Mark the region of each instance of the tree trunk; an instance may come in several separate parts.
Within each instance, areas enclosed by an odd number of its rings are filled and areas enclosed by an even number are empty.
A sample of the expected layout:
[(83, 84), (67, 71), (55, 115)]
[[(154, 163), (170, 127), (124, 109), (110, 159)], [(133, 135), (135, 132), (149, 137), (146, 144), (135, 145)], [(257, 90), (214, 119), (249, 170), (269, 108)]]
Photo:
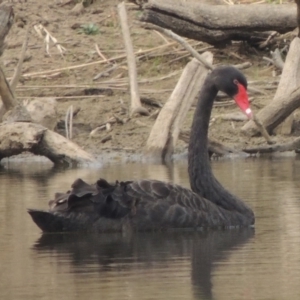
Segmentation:
[[(146, 153), (154, 157), (165, 160), (167, 158), (172, 154), (180, 131), (180, 127), (187, 113), (202, 85), (208, 71), (195, 58), (187, 64), (177, 84), (170, 97), (162, 109), (154, 125), (153, 126), (146, 145)], [(202, 57), (212, 63), (212, 54), (209, 52), (205, 52)]]
[[(13, 23), (14, 18), (14, 14), (12, 6), (4, 2), (0, 6), (0, 56), (2, 55), (5, 48), (5, 39)], [(14, 107), (17, 103), (13, 96), (13, 94), (1, 68), (0, 71), (0, 94), (3, 102), (3, 106), (1, 106), (0, 111), (0, 120), (2, 120), (2, 117), (6, 111)]]
[(295, 2), (297, 5), (297, 16), (298, 32), (298, 37), (300, 37), (300, 0), (295, 0)]
[(0, 56), (1, 56), (4, 50), (5, 46), (5, 38), (9, 31), (13, 23), (14, 18), (14, 14), (12, 6), (5, 2), (0, 5)]
[(213, 44), (225, 44), (233, 40), (246, 40), (252, 42), (261, 42), (266, 36), (266, 31), (277, 31), (280, 33), (285, 33), (290, 31), (297, 27), (297, 13), (294, 5), (209, 5), (196, 2), (186, 3), (185, 0), (150, 0), (144, 6), (144, 10), (141, 19), (146, 22), (152, 23), (162, 27), (170, 29), (179, 35)]

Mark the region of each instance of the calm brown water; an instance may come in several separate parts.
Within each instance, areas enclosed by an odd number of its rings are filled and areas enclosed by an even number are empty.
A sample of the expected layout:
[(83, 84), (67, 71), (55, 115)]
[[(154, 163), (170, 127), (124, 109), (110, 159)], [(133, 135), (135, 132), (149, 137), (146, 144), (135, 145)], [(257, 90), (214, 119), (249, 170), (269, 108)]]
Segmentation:
[(16, 164), (0, 170), (0, 299), (61, 299), (70, 300), (105, 299), (109, 300), (120, 299), (142, 300), (147, 299), (223, 299), (227, 300), (242, 299), (300, 299), (300, 160), (286, 157), (269, 159), (226, 160), (213, 162), (215, 173), (222, 183), (249, 203), (256, 213), (257, 221), (255, 229), (206, 232), (182, 232), (137, 234), (133, 236), (123, 236), (118, 234), (94, 235), (55, 234), (43, 236), (26, 213), (26, 207), (46, 208), (47, 203), (55, 191), (63, 191), (68, 189), (73, 180), (80, 177), (88, 181), (94, 181), (101, 176), (113, 180), (117, 178), (123, 179), (151, 178), (172, 181), (188, 187), (187, 166), (183, 163), (177, 163), (169, 168), (161, 165), (132, 164), (107, 166), (97, 169), (53, 170), (49, 165), (39, 164)]

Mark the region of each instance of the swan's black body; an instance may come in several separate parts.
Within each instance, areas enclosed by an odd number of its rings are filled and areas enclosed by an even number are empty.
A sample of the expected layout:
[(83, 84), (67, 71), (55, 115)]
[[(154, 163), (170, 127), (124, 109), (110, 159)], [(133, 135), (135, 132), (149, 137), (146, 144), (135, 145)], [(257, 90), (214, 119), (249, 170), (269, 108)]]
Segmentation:
[(101, 178), (95, 185), (89, 185), (80, 179), (76, 180), (72, 186), (72, 190), (64, 194), (57, 194), (55, 200), (49, 202), (50, 211), (29, 210), (30, 215), (36, 224), (45, 232), (80, 231), (94, 231), (99, 232), (120, 231), (128, 229), (135, 230), (162, 230), (172, 228), (212, 228), (238, 226), (252, 226), (255, 220), (252, 210), (238, 198), (225, 189), (217, 180), (212, 173), (207, 150), (207, 136), (210, 116), (215, 96), (220, 89), (233, 98), (238, 92), (238, 86), (242, 85), (245, 89), (247, 85), (245, 77), (233, 67), (219, 67), (208, 76), (201, 91), (192, 126), (189, 148), (188, 169), (192, 191), (178, 185), (152, 180), (129, 181), (110, 184)]

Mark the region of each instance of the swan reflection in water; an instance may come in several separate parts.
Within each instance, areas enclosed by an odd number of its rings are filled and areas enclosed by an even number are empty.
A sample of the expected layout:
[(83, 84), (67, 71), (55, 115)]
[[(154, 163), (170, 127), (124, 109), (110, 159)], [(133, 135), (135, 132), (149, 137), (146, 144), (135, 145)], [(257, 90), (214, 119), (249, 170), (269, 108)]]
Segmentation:
[(187, 262), (187, 266), (191, 269), (191, 279), (193, 294), (196, 299), (213, 299), (212, 274), (216, 263), (227, 259), (235, 249), (237, 250), (246, 244), (254, 235), (254, 228), (238, 229), (221, 231), (187, 232), (140, 233), (125, 237), (120, 234), (104, 234), (100, 235), (84, 234), (44, 234), (37, 241), (33, 247), (34, 251), (41, 252), (45, 252), (52, 257), (56, 258), (59, 265), (63, 257), (64, 264), (70, 264), (73, 273), (82, 273), (93, 272), (107, 274), (106, 279), (111, 278), (109, 272), (117, 269), (123, 279), (129, 271), (133, 272), (137, 269), (136, 277), (142, 276), (141, 270), (146, 274), (150, 271), (155, 274), (154, 268), (161, 267), (159, 272), (165, 272), (164, 278), (170, 282), (176, 271), (172, 266), (178, 260)]

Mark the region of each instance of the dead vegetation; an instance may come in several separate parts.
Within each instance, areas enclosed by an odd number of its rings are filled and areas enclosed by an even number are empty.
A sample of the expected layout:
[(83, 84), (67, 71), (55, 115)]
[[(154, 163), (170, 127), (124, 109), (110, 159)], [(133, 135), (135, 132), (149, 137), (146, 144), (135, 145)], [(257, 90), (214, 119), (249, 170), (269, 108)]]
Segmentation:
[[(89, 3), (74, 11), (73, 0), (63, 3), (50, 5), (45, 1), (41, 15), (37, 9), (27, 18), (21, 16), (22, 11), (17, 4), (14, 8), (17, 13), (17, 23), (13, 26), (8, 39), (8, 51), (4, 51), (3, 60), (11, 87), (15, 92), (9, 103), (18, 100), (12, 107), (23, 107), (23, 100), (51, 98), (58, 102), (57, 131), (70, 140), (71, 139), (90, 152), (97, 154), (104, 150), (139, 151), (143, 148), (148, 153), (169, 158), (174, 151), (181, 151), (185, 148), (195, 99), (207, 70), (213, 68), (212, 57), (216, 63), (229, 63), (245, 69), (250, 78), (249, 92), (252, 99), (254, 109), (258, 111), (270, 101), (279, 81), (280, 69), (286, 66), (280, 58), (288, 52), (290, 42), (296, 34), (282, 35), (273, 31), (268, 33), (257, 49), (242, 42), (235, 43), (223, 49), (218, 49), (202, 42), (182, 38), (171, 32), (167, 34), (162, 28), (136, 22), (140, 14), (135, 5), (122, 3), (117, 7), (117, 1), (105, 1)], [(218, 152), (220, 144), (210, 150), (218, 154), (245, 151), (249, 153), (266, 152), (266, 143), (262, 137), (252, 137), (250, 141), (240, 130), (245, 120), (238, 116), (231, 100), (223, 98), (220, 94), (211, 124), (211, 138), (229, 145)], [(290, 113), (291, 109), (283, 109), (280, 101), (277, 109), (285, 111), (271, 127), (259, 113), (259, 118), (270, 132)], [(288, 137), (278, 135), (271, 138), (264, 132), (265, 137), (268, 143), (280, 142), (284, 144)], [(243, 132), (257, 134), (257, 128), (250, 123), (243, 126)], [(298, 97), (292, 87), (288, 93), (297, 100), (291, 100), (293, 111), (298, 105)], [(64, 20), (64, 15), (71, 9), (77, 17)], [(7, 97), (3, 96), (4, 108), (11, 110), (10, 104), (5, 104)], [(288, 141), (294, 145), (286, 150), (294, 150), (298, 144)], [(19, 58), (17, 63), (12, 60), (16, 54)], [(268, 149), (278, 150), (277, 144)], [(272, 51), (269, 56), (262, 49)], [(13, 119), (8, 121), (24, 121), (24, 119)], [(26, 60), (25, 48), (30, 58)], [(260, 131), (265, 128), (255, 119), (260, 125)], [(191, 56), (197, 57), (189, 63)], [(206, 68), (195, 60), (200, 60)], [(185, 132), (183, 142), (181, 132)], [(267, 63), (261, 58), (267, 57)], [(182, 73), (176, 87), (174, 86)], [(210, 54), (202, 54), (209, 50)]]

